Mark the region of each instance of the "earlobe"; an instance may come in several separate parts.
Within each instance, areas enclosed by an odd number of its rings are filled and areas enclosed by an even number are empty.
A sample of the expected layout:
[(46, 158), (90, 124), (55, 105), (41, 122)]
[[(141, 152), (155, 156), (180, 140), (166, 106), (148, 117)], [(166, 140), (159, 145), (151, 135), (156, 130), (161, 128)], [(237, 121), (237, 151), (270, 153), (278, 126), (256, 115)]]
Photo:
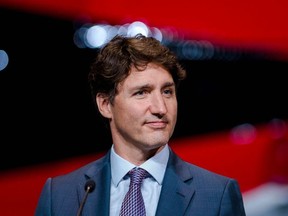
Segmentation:
[(107, 118), (111, 118), (111, 115), (110, 104), (108, 96), (100, 93), (99, 92), (96, 96), (96, 101), (98, 108), (98, 109), (102, 116)]

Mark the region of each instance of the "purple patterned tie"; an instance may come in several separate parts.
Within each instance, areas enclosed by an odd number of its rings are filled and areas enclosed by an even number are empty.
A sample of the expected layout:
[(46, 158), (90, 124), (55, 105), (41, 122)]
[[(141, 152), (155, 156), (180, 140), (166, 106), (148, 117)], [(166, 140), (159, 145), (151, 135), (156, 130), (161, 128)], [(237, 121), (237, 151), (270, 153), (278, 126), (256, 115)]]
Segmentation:
[(129, 190), (125, 196), (121, 207), (120, 216), (144, 216), (146, 215), (144, 203), (143, 198), (141, 192), (141, 185), (144, 178), (147, 177), (148, 172), (145, 170), (141, 168), (133, 168), (133, 169), (129, 171), (130, 181)]

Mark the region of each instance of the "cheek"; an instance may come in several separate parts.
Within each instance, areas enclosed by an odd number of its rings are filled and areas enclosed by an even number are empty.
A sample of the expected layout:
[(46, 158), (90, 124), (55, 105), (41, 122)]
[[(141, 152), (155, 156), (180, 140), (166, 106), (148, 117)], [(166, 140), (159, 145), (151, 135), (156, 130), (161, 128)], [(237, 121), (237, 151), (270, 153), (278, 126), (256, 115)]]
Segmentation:
[[(128, 123), (126, 124), (132, 124), (139, 119), (144, 116), (145, 112), (144, 104), (138, 103), (126, 103), (116, 107), (118, 108), (116, 109), (114, 109), (114, 115), (115, 121), (120, 121)], [(126, 125), (128, 126), (130, 125)]]
[(170, 101), (166, 103), (166, 105), (168, 109), (168, 111), (172, 114), (176, 114), (178, 109), (178, 105), (176, 101), (177, 100), (172, 100), (174, 101)]
[(173, 104), (170, 104), (172, 105), (168, 107), (168, 114), (166, 115), (169, 115), (171, 121), (172, 120), (174, 123), (175, 124), (177, 120), (178, 111), (178, 109), (177, 105)]

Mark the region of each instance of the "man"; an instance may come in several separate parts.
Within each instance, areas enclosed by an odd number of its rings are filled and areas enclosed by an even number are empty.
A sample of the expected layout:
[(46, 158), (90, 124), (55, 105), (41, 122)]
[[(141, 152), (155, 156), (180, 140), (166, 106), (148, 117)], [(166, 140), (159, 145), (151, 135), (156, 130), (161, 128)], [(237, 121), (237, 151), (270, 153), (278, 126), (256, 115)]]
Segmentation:
[[(89, 80), (94, 100), (101, 115), (106, 119), (110, 127), (113, 143), (110, 151), (103, 157), (83, 167), (65, 175), (47, 179), (41, 195), (36, 210), (36, 216), (72, 216), (77, 214), (88, 215), (119, 215), (122, 210), (122, 202), (129, 188), (130, 178), (127, 174), (135, 167), (145, 169), (148, 173), (141, 186), (141, 191), (144, 202), (144, 211), (147, 216), (181, 216), (185, 215), (198, 216), (214, 216), (218, 215), (245, 216), (242, 198), (238, 184), (235, 180), (214, 173), (183, 161), (169, 148), (168, 143), (177, 121), (177, 100), (176, 93), (179, 82), (185, 78), (186, 73), (173, 54), (156, 39), (139, 35), (133, 37), (116, 36), (99, 52), (89, 74)], [(92, 182), (91, 191), (85, 186), (86, 182)], [(140, 215), (130, 213), (120, 215)]]

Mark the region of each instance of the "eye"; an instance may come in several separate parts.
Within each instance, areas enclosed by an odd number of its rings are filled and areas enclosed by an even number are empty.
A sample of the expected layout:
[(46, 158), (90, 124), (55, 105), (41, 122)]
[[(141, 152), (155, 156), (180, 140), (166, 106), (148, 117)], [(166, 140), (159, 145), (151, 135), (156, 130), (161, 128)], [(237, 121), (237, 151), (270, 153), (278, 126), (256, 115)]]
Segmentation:
[(136, 94), (133, 95), (139, 95), (140, 96), (145, 94), (145, 91), (144, 90), (140, 90), (134, 93)]
[(144, 98), (149, 92), (146, 90), (139, 90), (137, 91), (133, 94), (133, 95), (138, 98)]
[(165, 89), (163, 92), (163, 94), (169, 96), (173, 95), (174, 91), (171, 89)]

